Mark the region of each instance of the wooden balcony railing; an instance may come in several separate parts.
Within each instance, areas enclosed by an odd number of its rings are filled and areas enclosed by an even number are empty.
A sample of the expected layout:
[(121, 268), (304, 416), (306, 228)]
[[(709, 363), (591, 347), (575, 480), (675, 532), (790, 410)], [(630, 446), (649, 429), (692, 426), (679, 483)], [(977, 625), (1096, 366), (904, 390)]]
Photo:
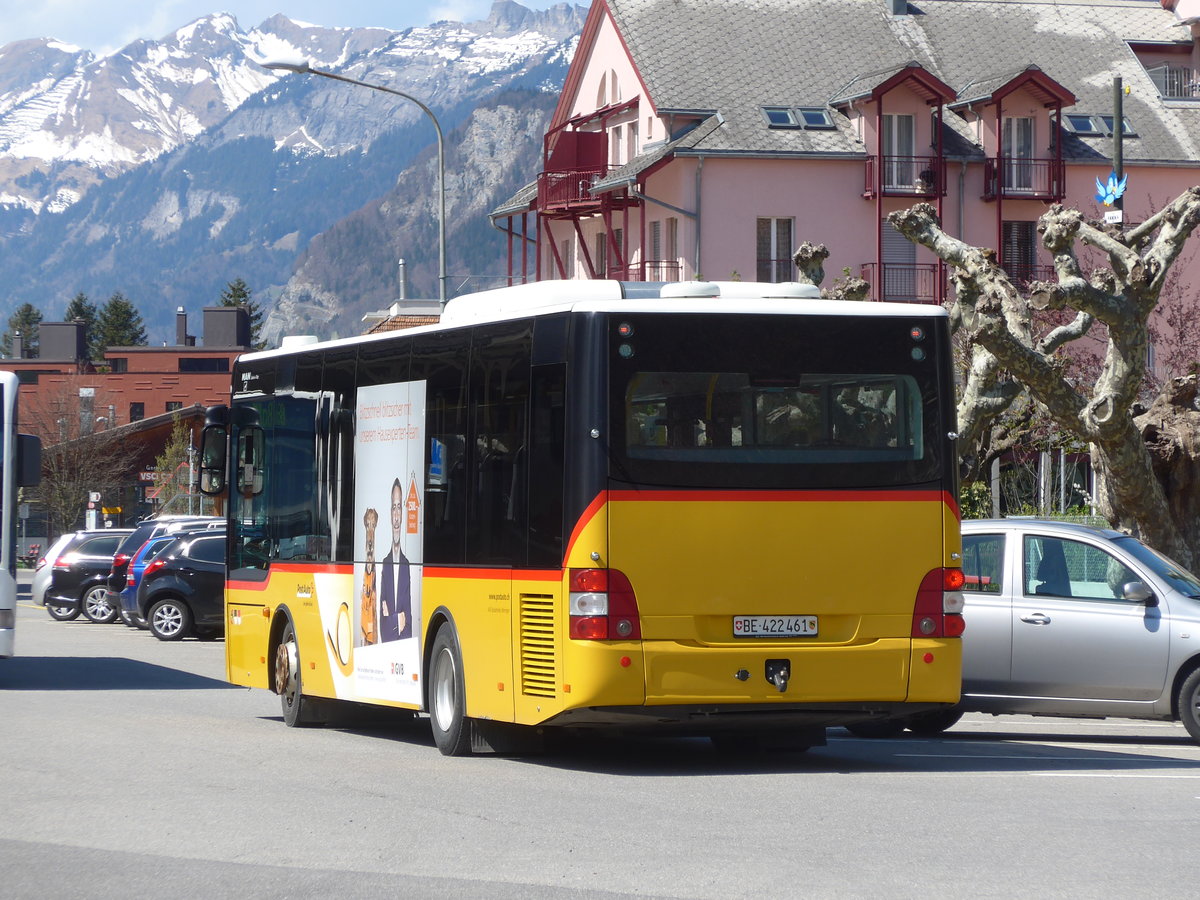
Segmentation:
[(983, 200), (995, 200), (998, 196), (1007, 199), (1034, 199), (1046, 201), (1061, 201), (1065, 195), (1065, 165), (1061, 160), (1049, 159), (1015, 159), (1001, 157), (985, 159)]
[(866, 163), (864, 196), (873, 197), (880, 193), (884, 196), (930, 197), (944, 196), (946, 191), (944, 159), (934, 156), (886, 156), (867, 156)]
[(568, 207), (574, 205), (597, 202), (590, 194), (590, 188), (594, 181), (604, 176), (608, 170), (608, 166), (598, 166), (562, 172), (541, 172), (538, 176), (538, 201), (539, 209), (543, 210)]

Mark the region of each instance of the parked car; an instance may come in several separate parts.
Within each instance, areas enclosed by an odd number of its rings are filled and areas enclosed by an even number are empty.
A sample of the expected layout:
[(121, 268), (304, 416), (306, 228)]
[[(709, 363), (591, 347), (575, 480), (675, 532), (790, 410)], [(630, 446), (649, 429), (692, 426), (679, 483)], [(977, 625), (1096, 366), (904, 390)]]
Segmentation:
[(1098, 718), (1111, 717), (1181, 721), (1193, 738), (1200, 742), (1200, 578), (1131, 536), (1111, 530), (1042, 520), (1017, 518), (998, 520), (970, 520), (962, 522), (964, 586), (963, 695), (956, 709), (937, 720), (890, 721), (893, 732), (906, 726), (926, 734), (947, 728), (964, 712)]
[[(215, 516), (185, 515), (168, 515), (149, 519), (138, 524), (121, 544), (114, 555), (107, 581), (109, 590), (120, 597), (125, 591), (130, 563), (135, 553), (144, 546), (147, 541), (158, 535), (175, 533), (187, 528), (224, 528), (224, 518)], [(123, 621), (129, 625), (145, 626), (144, 620), (140, 620), (134, 608), (122, 604), (119, 609)]]
[(225, 531), (213, 531), (179, 535), (146, 567), (137, 590), (137, 611), (146, 621), (152, 634), (160, 640), (171, 641), (193, 634), (202, 638), (216, 638), (224, 633)]
[(107, 578), (116, 548), (133, 529), (107, 529), (102, 531), (82, 531), (73, 533), (72, 540), (66, 543), (53, 563), (49, 565), (51, 572), (45, 595), (45, 603), (51, 616), (61, 620), (77, 618), (80, 612), (90, 620), (97, 623), (109, 623), (117, 617), (117, 611), (107, 586)]
[(58, 537), (49, 547), (44, 555), (40, 556), (35, 563), (35, 571), (31, 586), (31, 600), (38, 605), (45, 605), (45, 599), (46, 591), (49, 585), (52, 568), (54, 562), (74, 536), (76, 532), (66, 532)]
[(117, 594), (121, 617), (126, 623), (142, 628), (148, 628), (147, 623), (138, 612), (137, 603), (137, 589), (146, 568), (160, 552), (174, 542), (179, 535), (194, 533), (187, 530), (156, 535), (145, 542), (133, 552), (124, 577), (124, 588)]

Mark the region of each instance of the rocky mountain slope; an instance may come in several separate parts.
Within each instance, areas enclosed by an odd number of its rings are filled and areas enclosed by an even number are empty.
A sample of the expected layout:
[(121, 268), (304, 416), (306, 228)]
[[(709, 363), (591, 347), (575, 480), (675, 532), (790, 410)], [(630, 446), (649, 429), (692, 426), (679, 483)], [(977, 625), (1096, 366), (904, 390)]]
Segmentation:
[(158, 41), (139, 41), (105, 59), (45, 38), (0, 47), (0, 316), (29, 301), (53, 321), (80, 290), (98, 303), (119, 290), (138, 305), (153, 339), (170, 339), (175, 307), (196, 311), (215, 302), (226, 283), (241, 276), (270, 313), (270, 330), (302, 330), (327, 336), (358, 332), (362, 313), (388, 304), (396, 295), (396, 259), (408, 260), (412, 295), (437, 296), (435, 135), (431, 124), (417, 106), (397, 97), (314, 76), (278, 76), (255, 63), (264, 58), (309, 58), (313, 65), (418, 96), (435, 111), (446, 137), (449, 267), (455, 285), (504, 272), (504, 243), (485, 217), (495, 202), (508, 196), (536, 170), (541, 137), (586, 11), (566, 3), (538, 13), (508, 0), (496, 0), (488, 20), (472, 23), (441, 22), (404, 31), (311, 27), (277, 16), (246, 32), (227, 14), (207, 16)]

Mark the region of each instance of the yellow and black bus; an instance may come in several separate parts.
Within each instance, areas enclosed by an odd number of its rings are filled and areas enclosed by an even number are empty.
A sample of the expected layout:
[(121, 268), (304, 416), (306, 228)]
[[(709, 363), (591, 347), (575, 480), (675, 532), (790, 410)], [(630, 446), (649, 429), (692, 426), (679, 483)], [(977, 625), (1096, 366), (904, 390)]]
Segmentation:
[(210, 409), (201, 468), (202, 491), (225, 496), (228, 516), (227, 667), (230, 682), (277, 691), (289, 726), (321, 719), (332, 700), (382, 704), (428, 713), (437, 745), (446, 755), (509, 747), (557, 726), (674, 731), (737, 746), (776, 741), (795, 747), (824, 743), (825, 727), (939, 713), (959, 698), (961, 663), (961, 581), (951, 350), (946, 313), (934, 306), (822, 301), (811, 286), (794, 284), (545, 282), (454, 298), (437, 325), (244, 355), (235, 365), (230, 406)]

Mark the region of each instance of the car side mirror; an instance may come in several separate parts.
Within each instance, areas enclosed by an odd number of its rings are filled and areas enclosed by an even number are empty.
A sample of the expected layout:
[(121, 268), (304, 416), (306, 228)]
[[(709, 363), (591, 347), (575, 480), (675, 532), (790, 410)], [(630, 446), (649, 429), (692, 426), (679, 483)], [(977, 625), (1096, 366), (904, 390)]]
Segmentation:
[(1124, 599), (1135, 602), (1144, 602), (1147, 607), (1158, 607), (1158, 600), (1151, 588), (1141, 581), (1133, 581), (1123, 585), (1122, 592)]

